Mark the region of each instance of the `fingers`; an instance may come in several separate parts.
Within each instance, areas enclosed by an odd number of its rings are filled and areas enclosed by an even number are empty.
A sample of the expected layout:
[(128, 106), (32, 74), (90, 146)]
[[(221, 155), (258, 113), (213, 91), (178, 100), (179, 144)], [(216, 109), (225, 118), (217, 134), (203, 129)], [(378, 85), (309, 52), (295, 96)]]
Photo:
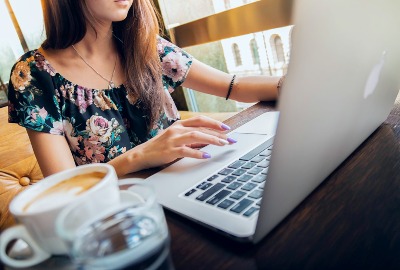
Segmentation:
[(211, 155), (205, 152), (187, 147), (180, 147), (178, 151), (178, 156), (179, 154), (180, 158), (187, 157), (199, 159), (206, 159), (211, 158)]
[(210, 144), (218, 146), (222, 146), (234, 143), (237, 141), (228, 137), (223, 131), (230, 129), (220, 122), (207, 117), (200, 116), (188, 120), (178, 121), (162, 132), (157, 135), (154, 139), (158, 145), (162, 145), (165, 151), (164, 160), (167, 156), (170, 158), (176, 158), (189, 157), (202, 159), (212, 157), (207, 153), (205, 153), (196, 148), (202, 147)]
[[(189, 119), (176, 122), (170, 127), (168, 128), (168, 132), (172, 134), (169, 135), (176, 135), (183, 136), (183, 138), (177, 142), (187, 144), (208, 144), (223, 145), (232, 143), (236, 143), (236, 140), (229, 138), (223, 131), (229, 130), (230, 128), (224, 124), (219, 121), (210, 118), (205, 116), (197, 116)], [(203, 137), (201, 133), (210, 135), (214, 137), (204, 136)]]
[(230, 127), (219, 121), (213, 119), (206, 116), (198, 116), (184, 120), (179, 121), (183, 127), (199, 127), (206, 128), (223, 131), (230, 130)]
[[(186, 145), (192, 148), (202, 148), (208, 145), (208, 144), (193, 143), (188, 145)], [(235, 139), (231, 138), (227, 138), (227, 140), (229, 143), (230, 144), (236, 143), (237, 141)]]
[(192, 131), (182, 134), (177, 138), (175, 142), (176, 146), (181, 145), (203, 144), (211, 144), (219, 146), (230, 144), (231, 143), (227, 140), (223, 138), (205, 133), (200, 131)]
[(208, 145), (206, 144), (199, 144), (193, 143), (186, 146), (189, 146), (187, 147), (199, 149), (204, 147)]
[(188, 132), (192, 132), (197, 131), (214, 136), (222, 139), (227, 140), (228, 136), (220, 131), (215, 130), (206, 128), (199, 127), (188, 127), (184, 129), (186, 130), (184, 131)]

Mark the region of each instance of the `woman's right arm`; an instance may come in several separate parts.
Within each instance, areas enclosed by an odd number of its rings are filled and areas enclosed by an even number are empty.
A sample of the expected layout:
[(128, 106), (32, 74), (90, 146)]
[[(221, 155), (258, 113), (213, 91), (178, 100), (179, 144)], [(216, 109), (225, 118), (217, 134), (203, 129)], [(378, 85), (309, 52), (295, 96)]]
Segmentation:
[[(137, 146), (132, 149), (108, 162), (108, 163), (114, 167), (119, 177), (129, 173), (167, 164), (179, 158), (186, 157), (201, 159), (210, 158), (209, 154), (204, 152), (196, 148), (209, 144), (220, 146), (235, 142), (224, 133), (228, 128), (219, 121), (203, 116), (199, 116), (194, 118), (178, 121), (165, 130), (161, 132), (157, 136), (142, 144)], [(55, 135), (47, 133), (27, 129), (28, 134), (37, 160), (42, 172), (45, 177), (50, 175), (76, 166), (68, 144), (64, 136)]]
[(221, 146), (237, 142), (229, 137), (224, 133), (229, 128), (221, 122), (204, 116), (199, 116), (190, 119), (178, 121), (148, 141), (139, 145), (110, 161), (109, 164), (113, 165), (119, 176), (144, 169), (156, 167), (164, 165), (174, 161), (180, 158), (187, 157), (199, 159), (206, 159), (211, 157), (211, 155), (197, 148), (210, 144)]
[(76, 166), (72, 156), (71, 151), (67, 142), (64, 136), (55, 135), (47, 133), (36, 131), (26, 128), (34, 153), (44, 177), (46, 177), (50, 175)]

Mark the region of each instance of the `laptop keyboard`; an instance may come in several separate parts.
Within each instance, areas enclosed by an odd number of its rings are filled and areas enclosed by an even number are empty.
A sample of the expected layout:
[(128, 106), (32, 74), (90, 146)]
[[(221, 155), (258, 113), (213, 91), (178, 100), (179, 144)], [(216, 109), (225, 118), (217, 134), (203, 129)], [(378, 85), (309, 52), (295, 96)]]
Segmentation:
[(273, 139), (270, 139), (252, 150), (234, 162), (207, 178), (197, 184), (183, 194), (183, 196), (231, 212), (232, 214), (241, 215), (245, 217), (250, 217), (259, 210), (264, 187), (265, 181), (267, 175), (272, 147)]

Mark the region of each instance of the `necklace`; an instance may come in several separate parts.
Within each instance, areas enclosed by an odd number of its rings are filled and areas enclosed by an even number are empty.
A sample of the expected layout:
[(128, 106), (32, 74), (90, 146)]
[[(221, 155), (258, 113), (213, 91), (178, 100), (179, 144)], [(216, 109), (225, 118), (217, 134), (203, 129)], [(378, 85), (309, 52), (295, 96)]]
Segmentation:
[(115, 87), (115, 83), (114, 85), (113, 79), (112, 81), (115, 72), (117, 60), (118, 59), (118, 55), (116, 55), (116, 57), (115, 61), (114, 66), (110, 80), (109, 80), (102, 75), (92, 66), (87, 62), (77, 50), (73, 44), (72, 47), (77, 54), (88, 67), (89, 67), (98, 75), (103, 79), (108, 82), (108, 89), (116, 88)]

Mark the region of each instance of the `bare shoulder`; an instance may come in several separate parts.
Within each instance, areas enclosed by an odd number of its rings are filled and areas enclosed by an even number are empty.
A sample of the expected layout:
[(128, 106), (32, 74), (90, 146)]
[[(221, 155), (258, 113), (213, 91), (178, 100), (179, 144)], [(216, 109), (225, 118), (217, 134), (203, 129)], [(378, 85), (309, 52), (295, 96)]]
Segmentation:
[(65, 73), (65, 71), (70, 69), (71, 67), (75, 65), (74, 62), (76, 61), (76, 57), (71, 50), (65, 49), (43, 49), (41, 46), (38, 50), (50, 64), (54, 69), (61, 73)]

